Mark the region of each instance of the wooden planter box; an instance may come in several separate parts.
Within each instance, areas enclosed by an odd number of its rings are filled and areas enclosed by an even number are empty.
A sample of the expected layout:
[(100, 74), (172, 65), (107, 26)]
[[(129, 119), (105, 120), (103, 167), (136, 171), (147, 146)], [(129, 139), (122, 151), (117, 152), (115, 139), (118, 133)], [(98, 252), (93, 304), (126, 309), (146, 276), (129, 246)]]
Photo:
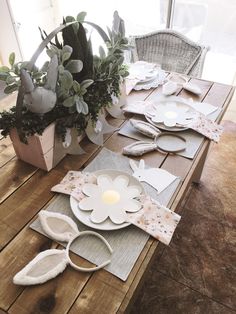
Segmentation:
[[(62, 140), (55, 134), (55, 123), (52, 123), (47, 127), (41, 135), (36, 134), (27, 138), (28, 144), (23, 144), (20, 140), (16, 129), (12, 129), (10, 132), (10, 137), (16, 154), (19, 159), (41, 169), (48, 171), (54, 167), (69, 153), (68, 149), (64, 148), (62, 144)], [(126, 104), (126, 98), (125, 85), (123, 82), (120, 87), (121, 89), (121, 94), (119, 100), (119, 104), (122, 105)], [(74, 146), (75, 142), (78, 143), (85, 137), (85, 133), (78, 138), (74, 136), (71, 145)], [(71, 133), (75, 134), (76, 130), (72, 128)], [(104, 109), (105, 117), (107, 113)], [(79, 154), (77, 152), (71, 154)]]
[(10, 133), (10, 137), (17, 156), (20, 159), (41, 169), (48, 171), (57, 165), (60, 161), (67, 153), (63, 146), (57, 145), (55, 149), (55, 123), (52, 123), (45, 129), (42, 135), (36, 134), (28, 138), (28, 144), (23, 144), (20, 140), (16, 129), (12, 129)]

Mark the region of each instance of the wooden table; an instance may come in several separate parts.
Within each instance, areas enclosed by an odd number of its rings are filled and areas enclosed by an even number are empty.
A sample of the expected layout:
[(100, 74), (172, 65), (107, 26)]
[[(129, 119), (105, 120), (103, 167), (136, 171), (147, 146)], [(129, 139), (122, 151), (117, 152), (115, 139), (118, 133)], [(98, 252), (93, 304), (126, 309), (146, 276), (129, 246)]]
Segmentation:
[[(104, 313), (127, 312), (132, 305), (134, 298), (155, 253), (164, 248), (155, 240), (149, 239), (126, 282), (123, 282), (116, 277), (104, 270), (92, 274), (80, 273), (69, 267), (58, 277), (42, 285), (27, 287), (16, 286), (12, 282), (13, 276), (39, 252), (46, 249), (58, 247), (58, 244), (32, 230), (28, 226), (35, 218), (40, 210), (56, 196), (49, 189), (59, 182), (69, 170), (80, 170), (93, 159), (101, 149), (84, 138), (82, 145), (87, 154), (80, 156), (68, 156), (61, 161), (59, 165), (48, 173), (16, 159), (15, 154), (9, 139), (1, 138), (0, 143), (0, 242), (1, 252), (0, 259), (1, 277), (0, 292), (0, 313), (6, 312), (19, 314), (24, 313)], [(144, 158), (147, 164), (165, 169), (182, 178), (183, 182), (170, 201), (169, 206), (172, 210), (176, 210), (192, 181), (198, 181), (204, 164), (210, 141), (205, 139), (195, 159), (191, 160), (175, 155), (162, 154), (157, 152), (147, 154)], [(190, 79), (202, 89), (202, 94), (195, 97), (182, 89), (176, 93), (184, 97), (191, 97), (199, 101), (204, 101), (223, 108), (222, 115), (217, 119), (220, 121), (232, 97), (234, 90), (232, 86), (196, 79)], [(124, 146), (129, 144), (133, 141), (116, 133), (106, 136), (105, 147), (116, 152), (120, 152)], [(159, 87), (155, 90), (132, 92), (128, 98), (128, 102), (135, 100), (153, 99), (160, 91)], [(74, 262), (87, 267), (90, 264), (78, 256), (74, 256)], [(109, 122), (119, 128), (125, 121), (109, 118)]]

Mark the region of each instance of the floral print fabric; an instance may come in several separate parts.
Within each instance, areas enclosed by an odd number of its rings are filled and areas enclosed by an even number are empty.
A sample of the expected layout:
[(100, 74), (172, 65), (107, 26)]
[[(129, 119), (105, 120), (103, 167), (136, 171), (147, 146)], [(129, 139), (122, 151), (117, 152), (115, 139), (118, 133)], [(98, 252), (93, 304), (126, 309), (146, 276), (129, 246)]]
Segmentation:
[(202, 114), (200, 113), (196, 113), (196, 117), (193, 120), (188, 126), (190, 128), (203, 135), (211, 140), (216, 141), (214, 142), (219, 142), (220, 138), (221, 135), (223, 131), (223, 127), (215, 122), (209, 119)]
[(96, 183), (96, 177), (91, 173), (83, 173), (80, 171), (69, 171), (59, 184), (51, 188), (51, 191), (55, 192), (64, 193), (62, 194), (72, 195), (77, 201), (81, 201), (85, 196), (82, 192), (82, 188), (84, 184), (89, 183)]
[(174, 232), (181, 218), (180, 216), (153, 199), (149, 196), (143, 195), (140, 199), (143, 206), (138, 212), (134, 213), (128, 213), (128, 221), (134, 225), (140, 228), (164, 244), (169, 245)]

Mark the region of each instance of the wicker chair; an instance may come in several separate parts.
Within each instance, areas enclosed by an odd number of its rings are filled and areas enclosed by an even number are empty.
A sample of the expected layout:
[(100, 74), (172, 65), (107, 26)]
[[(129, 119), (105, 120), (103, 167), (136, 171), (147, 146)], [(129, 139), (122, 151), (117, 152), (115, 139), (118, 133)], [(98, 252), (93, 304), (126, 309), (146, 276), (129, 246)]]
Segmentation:
[(156, 63), (161, 65), (162, 69), (169, 71), (185, 74), (196, 77), (201, 77), (206, 54), (209, 49), (209, 47), (202, 46), (190, 40), (182, 34), (172, 30), (161, 30), (144, 35), (131, 37), (131, 43), (134, 47), (132, 54), (132, 59), (134, 62), (140, 60)]

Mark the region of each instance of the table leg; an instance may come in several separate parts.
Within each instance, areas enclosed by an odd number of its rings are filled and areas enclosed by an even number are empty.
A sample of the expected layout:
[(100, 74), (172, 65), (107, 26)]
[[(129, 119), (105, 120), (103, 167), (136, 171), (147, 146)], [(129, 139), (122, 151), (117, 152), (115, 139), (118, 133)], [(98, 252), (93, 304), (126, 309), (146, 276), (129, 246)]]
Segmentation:
[(195, 170), (192, 180), (193, 183), (199, 184), (200, 182), (200, 180), (203, 170), (206, 160), (209, 150), (210, 145), (210, 141), (209, 143), (206, 147), (203, 154), (202, 155), (197, 167)]

